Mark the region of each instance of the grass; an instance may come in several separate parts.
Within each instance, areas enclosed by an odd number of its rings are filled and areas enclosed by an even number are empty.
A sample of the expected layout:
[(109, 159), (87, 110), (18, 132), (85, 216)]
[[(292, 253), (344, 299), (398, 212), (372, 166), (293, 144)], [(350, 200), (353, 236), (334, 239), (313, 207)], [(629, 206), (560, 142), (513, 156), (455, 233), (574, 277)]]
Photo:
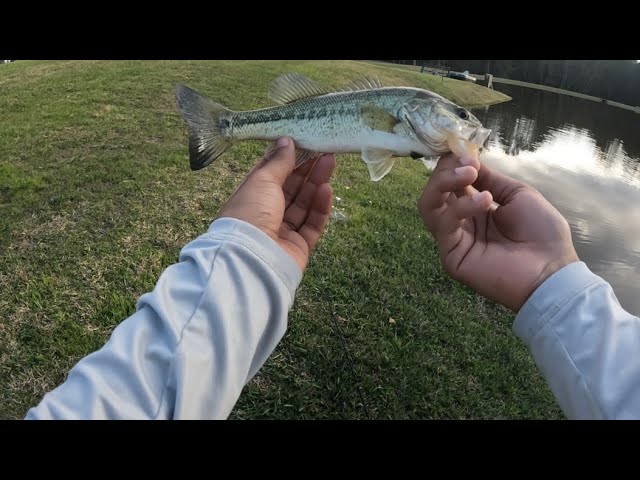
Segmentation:
[[(23, 61), (0, 66), (0, 369), (0, 418), (20, 418), (48, 391), (56, 387), (79, 359), (104, 345), (114, 327), (134, 311), (137, 298), (152, 288), (163, 269), (176, 261), (180, 248), (206, 229), (230, 193), (264, 150), (264, 145), (251, 142), (237, 145), (208, 169), (192, 173), (188, 168), (186, 132), (175, 105), (175, 83), (185, 83), (236, 110), (269, 106), (266, 94), (270, 81), (281, 72), (298, 71), (330, 85), (341, 85), (358, 73), (375, 73), (387, 84), (426, 86), (468, 106), (499, 100), (498, 93), (465, 83), (442, 84), (439, 78), (357, 62), (327, 62), (73, 61), (55, 62)], [(451, 280), (441, 269), (434, 244), (421, 225), (414, 204), (429, 174), (419, 162), (403, 161), (380, 183), (369, 182), (365, 165), (355, 156), (340, 156), (333, 184), (347, 221), (332, 221), (313, 257), (297, 296), (286, 336), (258, 376), (246, 388), (231, 418), (367, 418), (358, 392), (362, 393), (371, 419), (432, 418), (563, 418), (526, 349), (510, 331), (513, 315)], [(351, 369), (336, 326), (338, 323), (353, 364)]]

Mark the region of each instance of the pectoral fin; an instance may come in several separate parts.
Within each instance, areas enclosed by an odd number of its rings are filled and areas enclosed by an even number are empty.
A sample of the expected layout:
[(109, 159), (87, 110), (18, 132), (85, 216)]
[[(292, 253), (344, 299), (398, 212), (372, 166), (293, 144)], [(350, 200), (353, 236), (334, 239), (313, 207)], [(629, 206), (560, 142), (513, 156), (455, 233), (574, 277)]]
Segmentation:
[(380, 149), (364, 149), (362, 152), (362, 159), (367, 165), (370, 175), (371, 181), (378, 181), (388, 174), (395, 162), (392, 151)]
[(363, 122), (372, 129), (388, 132), (393, 132), (395, 126), (401, 121), (393, 115), (382, 108), (370, 103), (365, 103), (360, 106), (360, 112)]

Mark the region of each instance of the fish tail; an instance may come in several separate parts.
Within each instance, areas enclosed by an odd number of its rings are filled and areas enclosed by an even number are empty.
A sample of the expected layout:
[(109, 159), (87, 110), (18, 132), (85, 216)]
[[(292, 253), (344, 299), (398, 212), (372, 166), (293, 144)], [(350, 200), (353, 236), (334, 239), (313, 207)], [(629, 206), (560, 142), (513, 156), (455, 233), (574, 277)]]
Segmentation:
[(232, 138), (230, 132), (230, 116), (232, 111), (183, 85), (177, 85), (177, 102), (183, 118), (189, 127), (189, 144), (190, 164), (191, 170), (199, 170), (207, 166), (223, 154), (232, 144)]

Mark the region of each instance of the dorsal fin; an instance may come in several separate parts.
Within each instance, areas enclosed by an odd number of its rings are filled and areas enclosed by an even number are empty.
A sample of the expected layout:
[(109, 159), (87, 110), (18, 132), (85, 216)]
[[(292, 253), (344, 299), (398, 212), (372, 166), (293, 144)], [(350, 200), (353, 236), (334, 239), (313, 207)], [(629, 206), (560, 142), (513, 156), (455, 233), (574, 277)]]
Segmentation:
[(331, 93), (324, 86), (298, 73), (288, 73), (276, 78), (272, 84), (269, 91), (269, 98), (276, 103), (284, 105), (302, 99)]
[(360, 76), (351, 81), (351, 83), (344, 89), (347, 91), (353, 91), (366, 90), (380, 88), (384, 88), (377, 76), (365, 75), (360, 75)]

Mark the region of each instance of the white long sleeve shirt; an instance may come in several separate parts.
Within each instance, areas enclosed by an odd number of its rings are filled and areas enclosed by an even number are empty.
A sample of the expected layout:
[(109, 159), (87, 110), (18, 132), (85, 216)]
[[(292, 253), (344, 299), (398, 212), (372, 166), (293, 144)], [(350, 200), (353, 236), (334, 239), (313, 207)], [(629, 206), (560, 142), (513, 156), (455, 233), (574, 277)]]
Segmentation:
[(140, 297), (135, 313), (119, 325), (103, 348), (81, 360), (71, 371), (63, 384), (45, 396), (39, 405), (28, 412), (27, 419), (225, 419), (230, 413), (246, 383), (255, 375), (284, 335), (295, 292), (303, 274), (293, 259), (263, 232), (245, 222), (224, 218), (213, 222), (208, 232), (187, 245), (180, 253), (179, 262), (164, 271), (153, 291)]
[[(26, 419), (224, 419), (228, 417), (246, 383), (256, 374), (284, 335), (289, 311), (302, 276), (300, 268), (271, 238), (251, 225), (235, 219), (223, 218), (215, 221), (207, 232), (183, 248), (178, 262), (163, 273), (153, 291), (140, 297), (135, 313), (118, 326), (104, 347), (81, 360), (69, 373), (67, 380), (27, 413)], [(575, 263), (552, 275), (531, 297), (516, 317), (513, 329), (529, 348), (564, 412), (570, 418), (640, 418), (640, 320), (621, 309), (608, 283), (588, 270), (584, 263)]]
[(620, 305), (610, 285), (600, 277), (591, 272), (582, 261), (564, 267), (546, 280), (528, 300), (518, 314), (513, 325), (514, 331), (527, 345), (560, 406), (569, 419), (640, 419), (640, 319), (626, 312)]

